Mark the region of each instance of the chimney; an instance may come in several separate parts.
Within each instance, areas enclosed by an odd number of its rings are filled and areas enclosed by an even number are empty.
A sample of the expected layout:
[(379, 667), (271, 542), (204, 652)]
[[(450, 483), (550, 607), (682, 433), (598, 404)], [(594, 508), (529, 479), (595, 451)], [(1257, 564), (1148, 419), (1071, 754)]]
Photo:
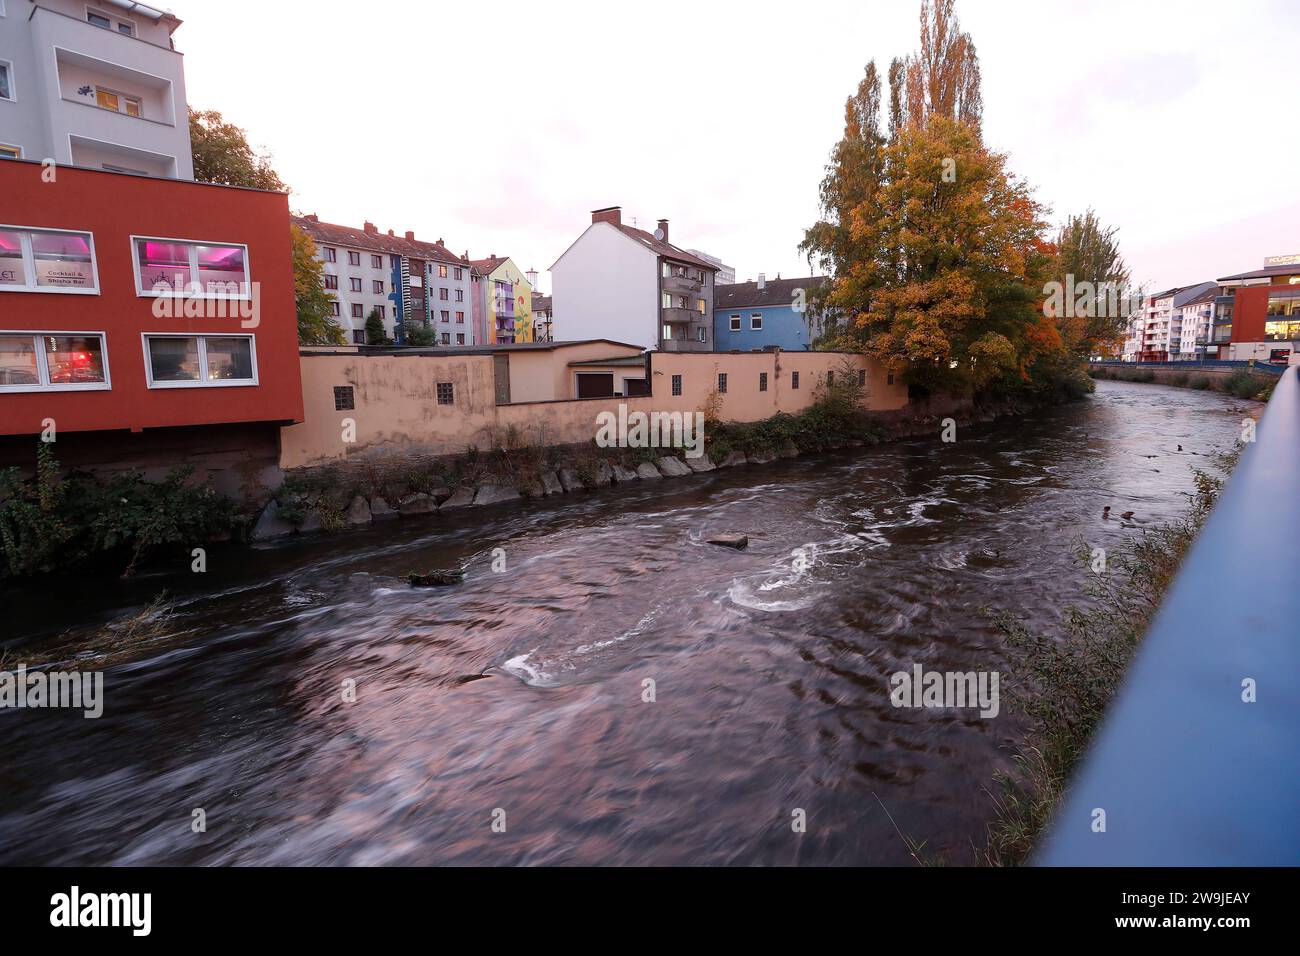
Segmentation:
[(377, 234), (378, 232), (377, 227), (371, 221), (365, 221), (363, 225), (363, 232), (371, 234)]
[(393, 237), (395, 232), (391, 229), (387, 230), (387, 234), (389, 237)]
[(405, 232), (405, 238), (409, 241), (415, 241), (415, 235), (413, 231), (409, 230)]
[(766, 283), (766, 277), (764, 273), (759, 273), (757, 281), (757, 289), (761, 290), (765, 289)]
[(592, 223), (607, 222), (617, 226), (621, 225), (621, 207), (616, 206), (593, 210), (592, 213)]
[(669, 241), (669, 221), (666, 219), (658, 219), (658, 231), (662, 233), (662, 241), (667, 242)]
[(313, 213), (305, 216), (305, 219), (314, 223), (320, 222), (318, 214)]

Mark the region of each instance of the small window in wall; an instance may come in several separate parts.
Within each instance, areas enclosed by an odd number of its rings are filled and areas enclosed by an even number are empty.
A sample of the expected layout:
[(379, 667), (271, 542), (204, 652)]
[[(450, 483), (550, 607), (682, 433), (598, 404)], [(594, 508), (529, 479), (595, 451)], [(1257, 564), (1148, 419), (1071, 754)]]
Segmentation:
[(894, 372), (890, 370), (887, 374), (887, 385), (894, 385)]
[(791, 372), (791, 387), (793, 391), (799, 389), (799, 371), (795, 370)]
[(353, 344), (360, 345), (366, 345), (366, 333), (362, 330), (352, 330), (352, 336)]
[(729, 319), (729, 327), (730, 331), (741, 331), (741, 316), (738, 314), (732, 314)]
[(828, 370), (826, 379), (827, 385), (834, 385), (834, 374), (833, 370)]
[(87, 10), (87, 22), (94, 26), (104, 29), (112, 29), (112, 22), (110, 17), (92, 10)]
[(759, 375), (759, 391), (764, 392), (768, 390), (768, 373), (762, 371)]
[(7, 333), (0, 333), (0, 392), (62, 390), (101, 390), (109, 388), (107, 365), (105, 358), (105, 337), (103, 333)]
[[(0, 159), (22, 159), (22, 146), (11, 145), (0, 143)], [(0, 65), (1, 70), (4, 65)]]
[(865, 386), (866, 382), (866, 374), (865, 369), (860, 369), (858, 372), (858, 386)]
[(682, 376), (679, 374), (674, 374), (671, 378), (671, 394), (674, 396), (682, 396)]
[(763, 327), (763, 317), (761, 313), (752, 313), (750, 319), (750, 326), (751, 330), (761, 330)]
[(13, 88), (12, 65), (7, 61), (0, 61), (0, 99), (14, 100)]
[(337, 386), (333, 388), (335, 411), (352, 410), (355, 408), (354, 399), (354, 388), (351, 386)]
[(98, 293), (97, 274), (92, 234), (88, 233), (18, 228), (0, 226), (0, 291), (63, 292), (89, 294)]
[(147, 383), (150, 388), (245, 386), (258, 384), (253, 337), (249, 335), (200, 335), (196, 336), (144, 334)]
[(718, 384), (717, 391), (721, 394), (725, 394), (727, 391), (727, 373), (718, 373)]
[(99, 108), (122, 113), (135, 117), (141, 117), (141, 100), (137, 97), (131, 96), (97, 86), (95, 90), (96, 104)]
[(437, 403), (441, 405), (450, 405), (454, 404), (454, 387), (453, 383), (445, 382), (439, 382), (436, 386)]
[(707, 331), (705, 327), (702, 326), (697, 329), (697, 338), (699, 342), (703, 343), (707, 342)]

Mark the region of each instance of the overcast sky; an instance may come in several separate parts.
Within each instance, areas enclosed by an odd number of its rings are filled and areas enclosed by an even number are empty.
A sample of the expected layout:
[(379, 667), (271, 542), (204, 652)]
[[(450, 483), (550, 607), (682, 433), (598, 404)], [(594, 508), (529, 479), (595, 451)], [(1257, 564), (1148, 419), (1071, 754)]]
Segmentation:
[[(496, 0), (492, 3), (174, 0), (191, 105), (220, 110), (267, 150), (293, 191), (291, 206), (335, 222), (414, 232), (472, 256), (510, 255), (522, 269), (546, 270), (588, 223), (592, 208), (619, 204), (643, 226), (668, 217), (672, 242), (710, 252), (736, 267), (738, 277), (809, 274), (796, 246), (817, 215), (817, 187), (831, 148), (842, 132), (844, 103), (871, 57), (882, 66), (917, 47), (919, 0), (591, 3)], [(1300, 253), (1300, 127), (1294, 113), (1300, 63), (1300, 4), (1293, 0), (958, 0), (957, 13), (980, 53), (987, 139), (1053, 210), (1053, 221), (1092, 205), (1105, 222), (1115, 224), (1135, 278), (1165, 288), (1259, 267), (1265, 255)]]

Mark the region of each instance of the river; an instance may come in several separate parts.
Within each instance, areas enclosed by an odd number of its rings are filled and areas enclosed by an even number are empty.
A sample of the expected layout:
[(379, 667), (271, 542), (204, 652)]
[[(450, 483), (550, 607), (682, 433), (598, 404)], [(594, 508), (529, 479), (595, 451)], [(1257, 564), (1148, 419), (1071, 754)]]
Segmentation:
[[(1074, 553), (1079, 542), (1111, 548), (1140, 528), (1183, 513), (1194, 467), (1233, 444), (1248, 404), (1215, 393), (1104, 381), (1089, 401), (959, 431), (954, 444), (930, 438), (549, 500), (377, 525), (364, 530), (249, 549), (212, 550), (206, 574), (151, 575), (125, 583), (63, 582), (3, 595), (11, 639), (131, 613), (165, 587), (176, 604), (169, 635), (105, 666), (105, 712), (97, 721), (68, 710), (0, 710), (0, 864), (910, 864), (899, 830), (954, 863), (969, 863), (992, 814), (992, 780), (1023, 731), (1008, 709), (987, 720), (974, 710), (893, 708), (887, 678), (897, 670), (996, 671), (1013, 680), (1015, 665), (982, 609), (1007, 608), (1050, 630), (1064, 604), (1079, 600), (1087, 572)], [(465, 567), (463, 585), (413, 590), (402, 578), (407, 571)], [(749, 533), (748, 550), (720, 549), (702, 539), (721, 530)]]

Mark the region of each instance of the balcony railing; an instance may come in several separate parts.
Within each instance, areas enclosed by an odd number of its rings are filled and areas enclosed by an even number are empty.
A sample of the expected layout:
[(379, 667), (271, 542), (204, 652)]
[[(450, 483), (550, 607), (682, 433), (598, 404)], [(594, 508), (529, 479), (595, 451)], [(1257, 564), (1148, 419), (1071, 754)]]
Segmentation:
[(694, 321), (703, 321), (705, 316), (697, 310), (686, 308), (673, 307), (661, 309), (662, 316), (662, 320), (667, 323), (684, 323)]
[(671, 292), (688, 293), (700, 293), (703, 287), (701, 282), (688, 276), (674, 276), (664, 277), (662, 281), (664, 290)]
[[(1300, 497), (1294, 488), (1300, 465), (1300, 370), (1291, 367), (1282, 375), (1257, 431), (1170, 588), (1120, 691), (1034, 861), (1050, 866), (1294, 866), (1300, 858), (1300, 818), (1296, 814), (1300, 761), (1300, 594), (1295, 585), (1300, 559)], [(1105, 811), (1105, 832), (1093, 831), (1098, 808)]]

